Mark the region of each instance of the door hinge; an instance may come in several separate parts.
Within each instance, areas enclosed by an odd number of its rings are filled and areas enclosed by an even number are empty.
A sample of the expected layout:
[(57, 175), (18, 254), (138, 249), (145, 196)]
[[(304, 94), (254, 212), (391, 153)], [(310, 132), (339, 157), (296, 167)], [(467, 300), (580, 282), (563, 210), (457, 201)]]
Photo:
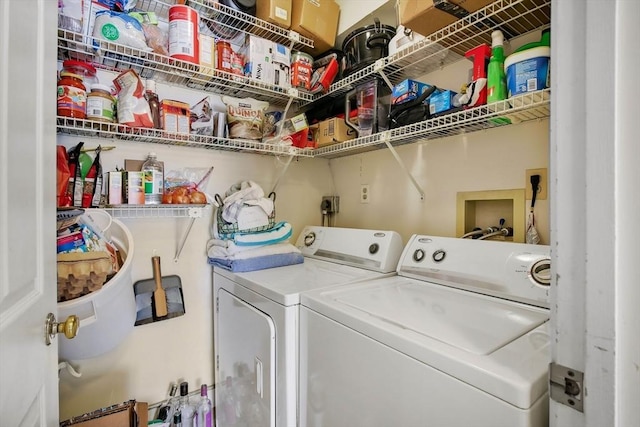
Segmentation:
[(219, 371), (219, 355), (216, 355), (216, 371)]
[(584, 388), (584, 373), (552, 362), (549, 369), (549, 383), (550, 397), (555, 401), (570, 407), (580, 412), (584, 412), (584, 396), (583, 392)]
[(217, 313), (219, 313), (219, 297), (216, 297), (216, 308), (215, 308)]

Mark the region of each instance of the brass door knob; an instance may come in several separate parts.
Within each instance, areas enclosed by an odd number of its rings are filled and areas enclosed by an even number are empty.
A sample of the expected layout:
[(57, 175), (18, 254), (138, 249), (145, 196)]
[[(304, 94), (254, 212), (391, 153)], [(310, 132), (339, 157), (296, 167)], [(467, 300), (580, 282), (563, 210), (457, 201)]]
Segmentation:
[(68, 316), (64, 322), (58, 323), (56, 321), (55, 315), (52, 313), (48, 313), (45, 324), (45, 340), (47, 345), (50, 345), (56, 334), (63, 333), (67, 339), (73, 339), (77, 334), (80, 324), (79, 316), (73, 315)]

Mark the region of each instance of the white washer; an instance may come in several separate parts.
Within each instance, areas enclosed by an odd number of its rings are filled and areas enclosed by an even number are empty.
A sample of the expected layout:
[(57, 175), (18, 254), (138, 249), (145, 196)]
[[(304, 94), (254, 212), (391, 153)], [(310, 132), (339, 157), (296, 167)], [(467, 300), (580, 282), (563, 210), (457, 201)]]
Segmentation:
[(300, 427), (376, 426), (493, 427), (547, 426), (548, 422), (547, 370), (550, 359), (548, 328), (548, 290), (550, 279), (549, 246), (414, 235), (406, 246), (398, 267), (398, 275), (303, 294), (300, 315)]
[(305, 257), (303, 264), (280, 267), (244, 273), (234, 273), (214, 267), (213, 276), (215, 306), (214, 313), (214, 342), (216, 385), (215, 390), (217, 426), (270, 426), (293, 427), (298, 425), (299, 308), (300, 292), (331, 287), (384, 276), (394, 275), (403, 247), (400, 235), (392, 231), (385, 231), (307, 226), (301, 233), (296, 244)]

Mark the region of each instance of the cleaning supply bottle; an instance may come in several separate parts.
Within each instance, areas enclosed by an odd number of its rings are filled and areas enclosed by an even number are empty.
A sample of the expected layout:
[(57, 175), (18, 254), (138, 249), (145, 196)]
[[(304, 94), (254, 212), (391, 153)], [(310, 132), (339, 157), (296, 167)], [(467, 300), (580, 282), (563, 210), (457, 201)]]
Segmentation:
[(156, 152), (150, 152), (146, 160), (143, 164), (141, 169), (144, 174), (144, 190), (145, 204), (156, 205), (161, 204), (164, 190), (164, 180), (163, 165), (157, 159)]
[(206, 384), (201, 384), (201, 398), (196, 410), (195, 427), (213, 427), (212, 403), (208, 396), (208, 390)]
[(503, 100), (507, 97), (506, 77), (504, 69), (504, 64), (505, 58), (503, 46), (503, 35), (500, 30), (496, 30), (491, 33), (492, 41), (492, 50), (487, 72), (487, 103), (490, 103)]

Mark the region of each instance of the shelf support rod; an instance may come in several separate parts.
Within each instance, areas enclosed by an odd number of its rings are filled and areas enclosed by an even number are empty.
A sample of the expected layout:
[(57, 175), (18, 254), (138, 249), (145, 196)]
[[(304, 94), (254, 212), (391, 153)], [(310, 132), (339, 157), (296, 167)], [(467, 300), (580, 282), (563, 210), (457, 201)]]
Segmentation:
[(384, 57), (376, 61), (374, 66), (374, 70), (379, 73), (390, 89), (393, 89), (394, 85), (391, 82), (387, 76), (384, 71), (385, 61)]
[(385, 131), (385, 133), (383, 136), (384, 143), (391, 152), (397, 162), (408, 177), (418, 192), (421, 200), (424, 200), (424, 192), (420, 185), (407, 168), (395, 149), (389, 141), (389, 131)]
[(193, 225), (196, 219), (202, 216), (202, 208), (191, 208), (188, 213), (190, 218), (189, 222), (185, 231), (177, 247), (176, 252), (174, 259), (174, 262), (177, 263)]
[(294, 156), (295, 155), (291, 154), (286, 162), (284, 167), (282, 171), (281, 171), (272, 188), (271, 192), (275, 192), (277, 187), (278, 186), (281, 179), (285, 174)]

